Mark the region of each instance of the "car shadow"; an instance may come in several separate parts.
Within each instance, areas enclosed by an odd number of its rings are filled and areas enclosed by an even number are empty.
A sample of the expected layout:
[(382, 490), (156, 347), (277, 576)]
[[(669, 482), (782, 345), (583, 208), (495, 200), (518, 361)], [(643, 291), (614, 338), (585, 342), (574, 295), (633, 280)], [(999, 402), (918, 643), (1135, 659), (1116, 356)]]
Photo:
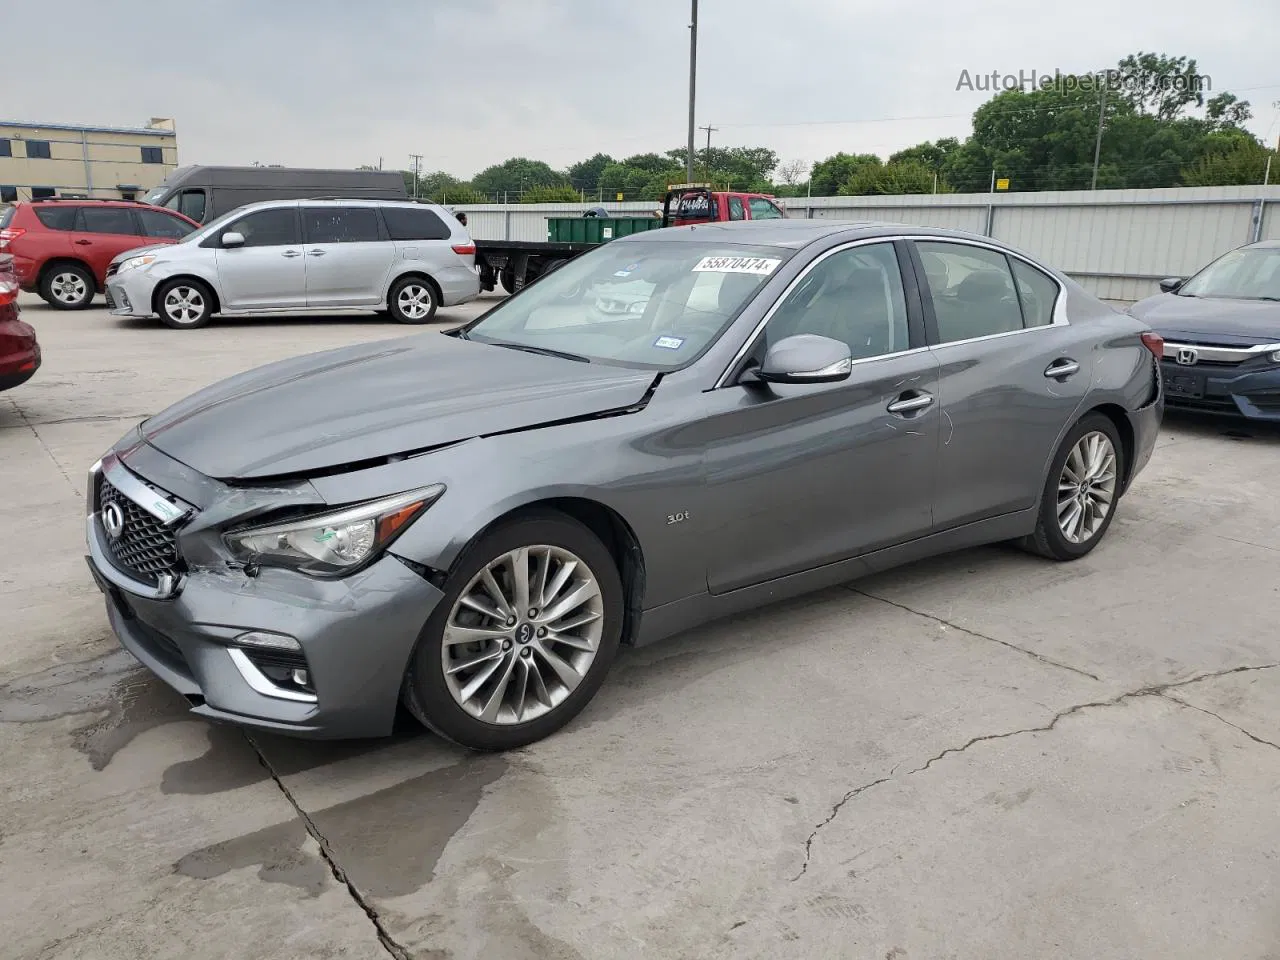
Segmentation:
[(1280, 444), (1280, 423), (1248, 420), (1242, 417), (1231, 417), (1170, 408), (1166, 408), (1164, 423), (1165, 427), (1176, 427), (1180, 434), (1209, 439), (1224, 438), (1235, 441), (1251, 441), (1273, 444)]

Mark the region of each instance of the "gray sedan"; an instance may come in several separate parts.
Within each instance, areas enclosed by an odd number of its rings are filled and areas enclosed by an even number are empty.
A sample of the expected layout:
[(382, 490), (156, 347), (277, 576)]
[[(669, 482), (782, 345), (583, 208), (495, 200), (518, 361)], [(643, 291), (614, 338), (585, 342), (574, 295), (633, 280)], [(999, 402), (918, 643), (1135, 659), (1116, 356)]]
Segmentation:
[[(399, 703), (438, 734), (477, 749), (506, 749), (538, 740), (566, 724), (597, 692), (620, 644), (641, 645), (707, 621), (939, 552), (1009, 540), (1057, 561), (1081, 558), (1102, 540), (1127, 488), (1150, 458), (1163, 412), (1158, 335), (1088, 295), (1068, 278), (985, 237), (899, 225), (778, 220), (675, 228), (616, 240), (568, 263), (461, 329), (339, 349), (274, 364), (209, 387), (138, 425), (91, 469), (87, 522), (89, 562), (120, 642), (204, 716), (302, 736), (370, 736), (390, 733)], [(628, 310), (606, 315), (595, 306), (624, 290)]]

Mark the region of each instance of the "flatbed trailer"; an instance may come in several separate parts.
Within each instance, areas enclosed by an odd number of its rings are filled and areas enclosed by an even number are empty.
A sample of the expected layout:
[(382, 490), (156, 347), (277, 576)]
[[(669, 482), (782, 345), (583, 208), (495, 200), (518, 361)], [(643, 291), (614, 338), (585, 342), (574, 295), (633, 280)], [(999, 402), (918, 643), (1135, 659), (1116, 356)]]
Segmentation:
[[(552, 240), (540, 241), (475, 240), (476, 260), (482, 291), (492, 291), (500, 284), (509, 293), (513, 293), (572, 259), (614, 238), (606, 227), (601, 241), (569, 242)], [(725, 221), (786, 217), (785, 213), (769, 195), (714, 190), (709, 184), (686, 184), (673, 187), (665, 194), (660, 222), (655, 216), (653, 224), (656, 228)], [(588, 211), (583, 217), (598, 216), (594, 211)], [(606, 225), (610, 218), (600, 217)]]

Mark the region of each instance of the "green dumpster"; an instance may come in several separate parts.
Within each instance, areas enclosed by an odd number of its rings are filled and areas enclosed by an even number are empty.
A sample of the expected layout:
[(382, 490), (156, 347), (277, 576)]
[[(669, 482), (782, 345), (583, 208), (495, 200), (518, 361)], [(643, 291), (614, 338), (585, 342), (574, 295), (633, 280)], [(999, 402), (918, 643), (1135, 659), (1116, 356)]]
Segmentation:
[(547, 236), (548, 242), (577, 243), (598, 243), (640, 232), (660, 228), (662, 224), (660, 217), (647, 216), (599, 217), (547, 217), (548, 229)]

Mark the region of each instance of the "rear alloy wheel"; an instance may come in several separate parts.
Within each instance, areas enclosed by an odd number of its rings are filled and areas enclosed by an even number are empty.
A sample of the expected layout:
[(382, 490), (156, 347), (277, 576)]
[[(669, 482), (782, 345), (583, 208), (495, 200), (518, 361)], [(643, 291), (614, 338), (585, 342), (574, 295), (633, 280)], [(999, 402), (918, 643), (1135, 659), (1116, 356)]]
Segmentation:
[(47, 272), (41, 281), (40, 288), (40, 296), (53, 307), (66, 310), (83, 309), (91, 305), (95, 292), (95, 282), (91, 273), (84, 267), (77, 264), (65, 264), (53, 268)]
[(482, 538), (459, 568), (424, 630), (405, 681), (405, 701), (411, 712), (432, 730), (462, 745), (481, 750), (511, 749), (541, 739), (563, 726), (587, 704), (602, 682), (620, 641), (623, 609), (621, 581), (612, 556), (590, 531), (571, 519), (547, 515), (518, 521)]
[(411, 324), (425, 324), (432, 320), (437, 310), (438, 304), (435, 292), (431, 283), (419, 277), (407, 277), (399, 280), (393, 285), (388, 296), (388, 311), (391, 317), (400, 323)]
[(1122, 445), (1113, 421), (1099, 414), (1091, 414), (1083, 419), (1067, 436), (1055, 457), (1043, 495), (1036, 530), (1026, 545), (1037, 553), (1058, 560), (1071, 560), (1084, 556), (1100, 542), (1112, 520), (1120, 497), (1124, 466)]
[(201, 284), (187, 280), (175, 280), (166, 284), (157, 292), (156, 301), (160, 318), (165, 325), (175, 329), (195, 329), (207, 325), (212, 315), (212, 296), (209, 290)]

